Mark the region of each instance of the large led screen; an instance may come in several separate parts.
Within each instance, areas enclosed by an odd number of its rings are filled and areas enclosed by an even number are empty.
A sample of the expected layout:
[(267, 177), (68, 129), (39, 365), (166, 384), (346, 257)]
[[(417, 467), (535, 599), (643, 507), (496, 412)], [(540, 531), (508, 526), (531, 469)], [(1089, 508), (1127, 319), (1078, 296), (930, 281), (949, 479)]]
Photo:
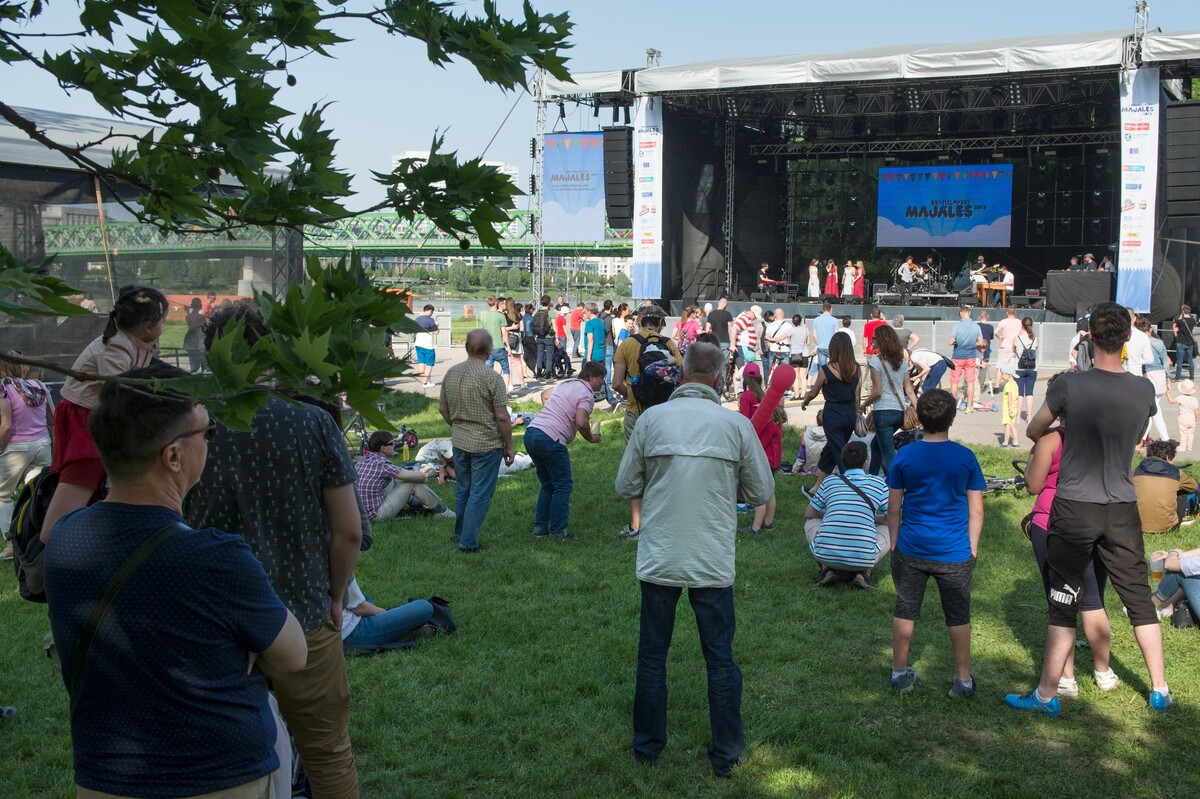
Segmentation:
[(1013, 170), (1011, 165), (958, 165), (941, 167), (881, 168), (879, 174), (877, 225), (877, 247), (1009, 247), (1011, 234)]

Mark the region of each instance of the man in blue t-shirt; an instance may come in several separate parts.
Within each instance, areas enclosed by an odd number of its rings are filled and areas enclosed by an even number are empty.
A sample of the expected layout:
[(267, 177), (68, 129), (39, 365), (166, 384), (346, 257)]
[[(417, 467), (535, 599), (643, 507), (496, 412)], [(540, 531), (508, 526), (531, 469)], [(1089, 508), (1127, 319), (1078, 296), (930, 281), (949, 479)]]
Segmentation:
[(966, 400), (963, 408), (966, 413), (974, 413), (975, 389), (979, 347), (984, 342), (979, 324), (970, 318), (971, 310), (968, 306), (964, 305), (959, 308), (960, 318), (953, 328), (949, 343), (953, 350), (951, 359), (953, 364), (950, 393), (957, 399), (959, 382), (965, 378), (966, 384)]
[(810, 362), (810, 374), (815, 374), (820, 368), (828, 363), (830, 341), (835, 333), (840, 329), (840, 322), (832, 314), (832, 305), (827, 302), (822, 305), (822, 313), (813, 319), (811, 323), (816, 342), (817, 357)]
[(978, 462), (971, 450), (948, 439), (948, 431), (956, 415), (953, 395), (939, 388), (924, 392), (916, 405), (925, 438), (899, 450), (888, 474), (889, 497), (888, 526), (894, 549), (891, 567), (897, 603), (893, 621), (893, 663), (891, 685), (904, 694), (912, 690), (917, 680), (916, 671), (907, 665), (909, 648), (929, 577), (937, 583), (957, 669), (949, 694), (953, 699), (974, 696), (975, 688), (970, 669), (970, 590), (983, 520), (982, 492), (986, 485)]
[[(52, 530), (44, 555), (50, 620), (73, 708), (70, 717), (76, 784), (84, 790), (124, 796), (193, 796), (234, 789), (265, 796), (271, 776), (281, 765), (275, 750), (276, 724), (268, 703), (266, 679), (303, 668), (308, 649), (300, 625), (273, 590), (264, 569), (242, 538), (212, 529), (189, 528), (181, 514), (183, 498), (203, 472), (213, 426), (206, 411), (183, 396), (107, 384), (93, 413), (95, 442), (112, 487), (106, 500), (62, 518)], [(116, 574), (135, 562), (135, 552), (146, 556), (127, 576), (86, 651), (78, 651), (85, 624)], [(160, 364), (129, 372), (128, 377), (155, 379), (187, 376), (180, 369)]]

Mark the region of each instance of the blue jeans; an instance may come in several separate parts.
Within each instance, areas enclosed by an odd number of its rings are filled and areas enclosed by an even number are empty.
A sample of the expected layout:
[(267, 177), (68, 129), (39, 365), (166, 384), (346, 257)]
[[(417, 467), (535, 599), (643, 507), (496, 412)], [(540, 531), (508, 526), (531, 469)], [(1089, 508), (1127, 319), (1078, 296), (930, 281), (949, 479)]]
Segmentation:
[(811, 359), (809, 370), (810, 376), (815, 376), (820, 368), (828, 364), (829, 354), (827, 348), (818, 348), (816, 351), (816, 356)]
[(615, 346), (606, 345), (605, 350), (604, 364), (606, 369), (605, 384), (605, 390), (608, 401), (611, 403), (615, 402), (611, 388), (611, 382), (613, 367), (613, 363), (615, 352)]
[(876, 434), (872, 440), (869, 473), (873, 475), (880, 475), (880, 466), (885, 474), (889, 471), (895, 455), (894, 433), (903, 424), (903, 411), (897, 410), (878, 410), (873, 412), (873, 418)]
[(423, 599), (416, 599), (404, 605), (387, 610), (380, 614), (362, 617), (344, 642), (348, 644), (367, 645), (380, 645), (395, 642), (428, 622), (433, 615), (434, 609), (431, 603)]
[(486, 366), (490, 369), (495, 363), (501, 364), (501, 370), (504, 375), (509, 375), (510, 371), (509, 360), (507, 350), (502, 346), (493, 349), (486, 362)]
[(580, 343), (583, 338), (582, 329), (571, 329), (570, 331), (572, 340), (573, 354), (576, 359), (581, 358)]
[(532, 460), (541, 485), (537, 501), (533, 528), (535, 534), (548, 533), (554, 536), (561, 536), (567, 532), (570, 496), (573, 488), (570, 459), (568, 448), (537, 428), (528, 428), (525, 434), (525, 447)]
[(1155, 594), (1159, 599), (1164, 601), (1170, 599), (1178, 590), (1182, 588), (1194, 615), (1200, 606), (1200, 577), (1184, 577), (1181, 573), (1167, 572), (1155, 590)]
[(498, 448), (480, 453), (471, 453), (454, 446), (453, 453), (456, 476), (455, 495), (456, 505), (455, 536), (461, 549), (476, 549), (479, 545), (479, 532), (488, 511), (496, 486), (502, 454), (502, 450)]
[[(688, 588), (688, 598), (695, 615), (701, 645), (707, 668), (709, 712), (712, 742), (707, 750), (714, 769), (726, 769), (736, 764), (746, 747), (741, 712), (742, 674), (733, 657), (732, 644), (735, 632), (733, 588), (721, 588)], [(677, 603), (682, 591), (680, 587), (663, 586), (642, 581), (641, 586), (641, 616), (634, 707), (633, 753), (639, 760), (655, 764), (667, 742), (666, 720), (667, 709), (666, 660), (673, 632)]]
[(540, 338), (536, 340), (536, 361), (535, 376), (546, 378), (552, 376), (553, 370), (553, 363), (556, 347), (556, 341), (552, 338)]
[(1177, 381), (1181, 379), (1182, 367), (1186, 360), (1188, 372), (1188, 378), (1194, 380), (1194, 345), (1185, 345), (1176, 343), (1176, 362), (1174, 378)]
[(938, 388), (941, 380), (947, 369), (947, 365), (945, 360), (941, 360), (932, 366), (921, 386), (921, 391), (924, 392), (933, 389)]

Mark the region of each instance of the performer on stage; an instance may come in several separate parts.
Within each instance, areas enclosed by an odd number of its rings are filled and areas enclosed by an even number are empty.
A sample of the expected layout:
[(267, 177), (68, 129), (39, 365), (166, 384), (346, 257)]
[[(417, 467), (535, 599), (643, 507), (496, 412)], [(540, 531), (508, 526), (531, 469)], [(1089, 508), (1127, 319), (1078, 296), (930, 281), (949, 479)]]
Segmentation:
[(767, 262), (763, 262), (760, 267), (758, 274), (758, 282), (760, 286), (769, 285), (774, 282), (769, 277), (769, 265)]
[(838, 271), (836, 263), (833, 259), (828, 259), (826, 266), (826, 276), (824, 288), (824, 294), (836, 296), (839, 294), (838, 287)]
[(808, 268), (808, 277), (807, 296), (812, 299), (819, 299), (821, 293), (821, 289), (819, 273), (819, 260), (815, 258), (810, 261)]
[(857, 260), (855, 270), (855, 278), (853, 286), (853, 293), (861, 300), (865, 300), (865, 263), (861, 260)]
[(848, 260), (845, 265), (843, 274), (842, 289), (843, 296), (849, 296), (854, 294), (854, 287), (856, 272), (855, 268), (852, 262)]
[(898, 275), (899, 279), (904, 286), (910, 285), (916, 277), (916, 266), (913, 261), (913, 257), (911, 255), (906, 258), (906, 260), (898, 266)]

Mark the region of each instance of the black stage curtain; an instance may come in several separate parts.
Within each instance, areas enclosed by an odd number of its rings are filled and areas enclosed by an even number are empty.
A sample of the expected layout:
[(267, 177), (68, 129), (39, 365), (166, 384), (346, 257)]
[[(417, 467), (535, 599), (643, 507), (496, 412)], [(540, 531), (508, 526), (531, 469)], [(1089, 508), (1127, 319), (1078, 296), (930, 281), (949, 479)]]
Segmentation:
[(724, 291), (724, 245), (722, 239), (722, 210), (725, 190), (723, 170), (723, 132), (719, 122), (683, 115), (668, 108), (664, 110), (664, 170), (665, 190), (668, 201), (664, 209), (663, 254), (663, 297), (669, 299), (682, 298), (687, 301), (718, 299)]
[(1065, 271), (1049, 271), (1046, 276), (1047, 296), (1047, 308), (1052, 311), (1061, 315), (1074, 317), (1078, 307), (1086, 307), (1111, 300), (1114, 296), (1113, 273), (1109, 272)]

